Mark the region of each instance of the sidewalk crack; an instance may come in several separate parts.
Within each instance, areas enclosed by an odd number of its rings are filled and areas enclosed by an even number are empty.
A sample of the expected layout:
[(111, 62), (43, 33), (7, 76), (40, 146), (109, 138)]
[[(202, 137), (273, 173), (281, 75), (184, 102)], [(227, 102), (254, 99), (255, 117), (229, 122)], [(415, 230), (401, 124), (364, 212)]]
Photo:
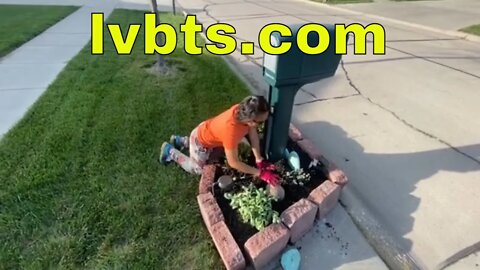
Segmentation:
[(294, 104), (294, 106), (301, 106), (307, 104), (318, 102), (333, 100), (349, 98), (350, 97), (359, 96), (359, 94), (354, 94), (350, 95), (340, 96), (329, 98), (318, 98), (310, 101), (302, 102)]
[(341, 61), (341, 66), (349, 83), (349, 84), (356, 92), (370, 103), (378, 107), (387, 112), (388, 112), (398, 120), (402, 122), (403, 124), (416, 131), (447, 146), (458, 153), (480, 165), (480, 161), (474, 157), (464, 152), (447, 142), (440, 138), (421, 129), (416, 127), (402, 118), (393, 111), (387, 108), (380, 104), (375, 102), (370, 98), (364, 95), (360, 90), (354, 83), (349, 76), (348, 72), (345, 67), (343, 59)]
[(304, 87), (300, 88), (300, 90), (311, 96), (315, 99), (317, 99), (317, 96), (310, 92), (304, 89), (302, 88)]
[[(203, 11), (205, 12), (206, 16), (207, 16), (216, 22), (217, 24), (221, 22), (220, 21), (216, 19), (216, 18), (211, 15), (210, 14), (208, 10), (207, 9), (208, 7), (216, 5), (214, 4), (216, 3), (211, 3), (209, 4), (208, 4), (203, 7)], [(203, 26), (203, 23), (202, 24)]]

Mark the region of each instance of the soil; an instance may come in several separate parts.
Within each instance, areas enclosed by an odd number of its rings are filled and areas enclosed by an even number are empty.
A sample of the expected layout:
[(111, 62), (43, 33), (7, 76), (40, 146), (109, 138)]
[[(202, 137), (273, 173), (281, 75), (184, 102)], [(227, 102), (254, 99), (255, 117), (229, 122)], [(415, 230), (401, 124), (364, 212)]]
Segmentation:
[[(266, 184), (260, 180), (247, 175), (242, 174), (232, 170), (225, 166), (224, 158), (217, 165), (221, 168), (215, 177), (216, 181), (222, 174), (230, 174), (234, 179), (234, 184), (225, 190), (221, 190), (216, 184), (214, 187), (213, 192), (225, 218), (225, 221), (237, 243), (243, 252), (244, 243), (252, 236), (259, 231), (248, 223), (244, 223), (238, 213), (230, 208), (229, 201), (224, 196), (224, 192), (236, 192), (241, 190), (242, 186), (246, 186), (253, 182), (255, 186), (265, 188)], [(310, 174), (311, 178), (304, 186), (289, 184), (281, 185), (285, 190), (285, 197), (282, 201), (272, 202), (272, 208), (280, 214), (286, 209), (296, 202), (303, 198), (307, 198), (311, 191), (324, 182), (327, 178), (322, 171), (320, 165), (316, 167), (308, 168), (311, 161), (308, 155), (301, 150), (296, 144), (289, 140), (286, 148), (290, 151), (296, 151), (300, 158), (301, 168)], [(254, 165), (254, 159), (252, 154), (246, 162), (250, 165)], [(284, 160), (278, 162), (290, 170), (290, 169)]]

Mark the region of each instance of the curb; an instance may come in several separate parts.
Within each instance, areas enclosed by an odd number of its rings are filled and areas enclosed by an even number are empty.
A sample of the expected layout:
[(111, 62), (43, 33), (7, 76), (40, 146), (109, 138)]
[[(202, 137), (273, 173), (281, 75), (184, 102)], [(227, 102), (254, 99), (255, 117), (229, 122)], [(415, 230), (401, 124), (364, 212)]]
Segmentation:
[[(244, 252), (242, 252), (225, 222), (224, 216), (212, 192), (217, 172), (215, 165), (208, 165), (201, 176), (199, 184), (199, 193), (197, 197), (200, 212), (204, 223), (226, 268), (237, 270), (246, 269), (247, 260), (256, 269), (262, 269), (278, 258), (289, 243), (294, 244), (310, 231), (316, 221), (326, 216), (337, 206), (342, 189), (346, 182), (341, 185), (335, 184), (332, 180), (330, 174), (326, 174), (328, 178), (320, 185), (310, 192), (309, 198), (304, 198), (293, 204), (281, 213), (281, 222), (277, 224), (272, 224), (250, 237), (244, 244)], [(291, 123), (288, 136), (297, 143), (303, 142), (309, 147), (301, 148), (307, 155), (321, 161), (328, 172), (334, 170), (341, 171), (318, 152), (320, 151)]]
[(419, 29), (437, 33), (447, 35), (458, 38), (464, 40), (473, 42), (480, 43), (480, 36), (478, 36), (458, 31), (441, 29), (429, 26), (419, 24), (386, 17), (378, 15), (367, 13), (355, 11), (349, 9), (318, 2), (316, 2), (309, 0), (298, 0), (296, 1), (312, 4), (310, 5), (315, 5), (335, 10), (349, 13), (353, 15), (363, 16), (378, 20), (381, 20), (406, 26)]

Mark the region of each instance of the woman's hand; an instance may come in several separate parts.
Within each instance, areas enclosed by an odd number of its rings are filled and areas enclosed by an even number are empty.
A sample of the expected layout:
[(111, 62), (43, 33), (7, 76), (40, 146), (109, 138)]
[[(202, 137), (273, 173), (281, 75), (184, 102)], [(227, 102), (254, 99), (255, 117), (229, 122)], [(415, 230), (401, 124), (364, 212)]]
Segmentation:
[(277, 185), (279, 180), (279, 176), (273, 172), (269, 170), (261, 169), (260, 172), (260, 179), (269, 184), (273, 186), (275, 186)]

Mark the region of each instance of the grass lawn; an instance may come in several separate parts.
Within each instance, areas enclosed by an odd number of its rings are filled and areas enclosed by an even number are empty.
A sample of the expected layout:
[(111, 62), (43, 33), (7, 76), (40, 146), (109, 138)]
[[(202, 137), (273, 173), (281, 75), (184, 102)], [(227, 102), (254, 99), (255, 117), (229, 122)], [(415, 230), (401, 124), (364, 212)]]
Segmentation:
[(473, 25), (459, 30), (470, 34), (479, 35), (480, 37), (480, 24), (476, 25)]
[[(142, 26), (132, 55), (116, 55), (109, 33), (105, 31), (105, 55), (91, 56), (90, 44), (71, 62), (17, 126), (0, 141), (0, 263), (3, 269), (113, 269), (221, 269), (223, 265), (211, 239), (203, 224), (196, 200), (199, 177), (189, 175), (176, 165), (162, 166), (157, 162), (160, 145), (173, 133), (187, 134), (201, 121), (222, 111), (249, 93), (246, 87), (230, 70), (221, 58), (205, 54), (198, 56), (187, 55), (183, 49), (183, 34), (178, 36), (178, 47), (168, 58), (182, 65), (182, 71), (167, 78), (156, 77), (146, 72), (144, 67), (154, 62), (156, 57), (145, 55), (143, 51), (144, 30)], [(125, 32), (128, 23), (143, 23), (143, 11), (115, 10), (108, 21), (119, 23)], [(185, 18), (162, 15), (162, 21), (178, 26)]]
[(78, 9), (78, 7), (68, 6), (41, 6), (19, 5), (0, 5), (0, 57), (4, 56), (19, 46), (28, 41), (73, 12)]

